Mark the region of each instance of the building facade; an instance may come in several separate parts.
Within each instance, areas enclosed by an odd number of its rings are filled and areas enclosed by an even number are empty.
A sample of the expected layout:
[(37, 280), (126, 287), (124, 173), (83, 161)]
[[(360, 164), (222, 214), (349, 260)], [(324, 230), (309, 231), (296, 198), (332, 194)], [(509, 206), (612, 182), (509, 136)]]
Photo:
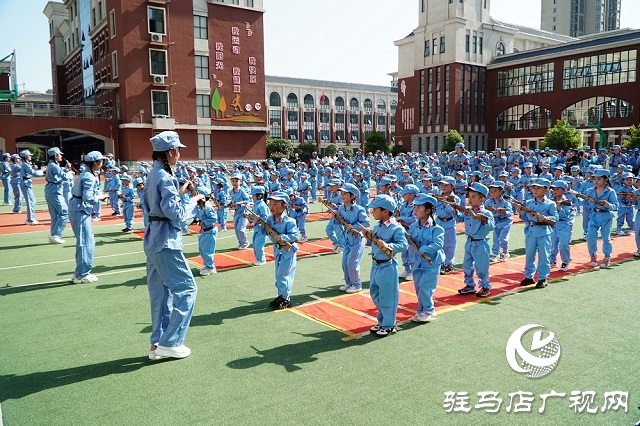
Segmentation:
[(620, 29), (620, 14), (621, 0), (541, 0), (541, 29), (547, 31), (576, 37)]
[(54, 104), (104, 107), (108, 118), (119, 120), (111, 146), (104, 149), (114, 151), (119, 158), (130, 160), (149, 158), (150, 148), (146, 141), (155, 134), (164, 130), (176, 130), (187, 147), (183, 157), (192, 159), (227, 158), (264, 158), (267, 126), (267, 109), (264, 104), (265, 92), (263, 17), (262, 0), (193, 0), (185, 1), (151, 0), (66, 0), (62, 3), (49, 2), (43, 13), (49, 18)]
[(440, 151), (444, 143), (444, 137), (451, 130), (457, 130), (463, 137), (468, 148), (472, 150), (488, 149), (489, 145), (489, 132), (486, 124), (489, 119), (487, 112), (487, 65), (495, 58), (505, 54), (534, 49), (574, 40), (573, 38), (498, 21), (490, 17), (490, 0), (418, 0), (419, 25), (408, 36), (394, 43), (398, 48), (398, 106), (396, 116), (396, 141), (415, 151)]
[(397, 104), (397, 90), (394, 86), (396, 80), (394, 72), (392, 84), (388, 87), (327, 81), (271, 76), (266, 76), (266, 103), (269, 108), (269, 132), (271, 137), (288, 139), (294, 143), (307, 142), (317, 143), (319, 153), (330, 143), (358, 148), (363, 147), (366, 136), (374, 131), (382, 132), (389, 142), (393, 142), (395, 135), (395, 119)]

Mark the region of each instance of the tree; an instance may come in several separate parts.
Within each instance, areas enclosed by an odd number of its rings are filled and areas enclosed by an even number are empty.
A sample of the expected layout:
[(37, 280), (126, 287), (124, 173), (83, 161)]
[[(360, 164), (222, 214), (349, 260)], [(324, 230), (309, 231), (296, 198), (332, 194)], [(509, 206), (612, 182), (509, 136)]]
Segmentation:
[(567, 122), (565, 118), (563, 118), (557, 121), (556, 125), (548, 130), (543, 141), (541, 143), (541, 148), (549, 147), (551, 149), (562, 150), (565, 152), (569, 149), (579, 150), (583, 145), (583, 140), (581, 132), (577, 128), (567, 127)]
[(464, 143), (464, 138), (460, 135), (458, 131), (454, 130), (450, 130), (445, 137), (445, 141), (443, 145), (442, 151), (450, 152), (455, 150), (456, 144), (460, 143)]
[(624, 141), (623, 145), (627, 150), (636, 148), (640, 148), (640, 127), (635, 127), (637, 126), (633, 125), (628, 130), (630, 137)]
[(396, 144), (391, 149), (391, 155), (392, 153), (394, 157), (401, 153), (405, 153), (407, 152), (405, 147), (404, 145)]
[(354, 157), (354, 153), (353, 149), (349, 146), (344, 146), (346, 147), (341, 148), (344, 157), (350, 160)]
[(311, 159), (312, 153), (317, 151), (316, 143), (312, 142), (301, 142), (298, 146), (294, 148), (294, 153), (297, 153), (299, 161), (303, 161), (304, 162), (309, 163), (310, 159)]
[(377, 132), (371, 132), (365, 139), (365, 152), (369, 152), (374, 153), (379, 150), (387, 154), (390, 152), (390, 148), (384, 134), (376, 131)]
[(32, 155), (32, 163), (36, 165), (40, 165), (40, 163), (45, 161), (44, 155), (42, 150), (38, 147), (34, 145), (29, 148), (29, 150)]
[(292, 155), (294, 151), (293, 145), (289, 140), (267, 137), (266, 147), (267, 157), (268, 158), (278, 162), (281, 158), (285, 158), (289, 159)]
[(326, 156), (331, 157), (335, 157), (337, 153), (338, 149), (338, 146), (335, 144), (330, 144), (325, 147), (324, 154)]

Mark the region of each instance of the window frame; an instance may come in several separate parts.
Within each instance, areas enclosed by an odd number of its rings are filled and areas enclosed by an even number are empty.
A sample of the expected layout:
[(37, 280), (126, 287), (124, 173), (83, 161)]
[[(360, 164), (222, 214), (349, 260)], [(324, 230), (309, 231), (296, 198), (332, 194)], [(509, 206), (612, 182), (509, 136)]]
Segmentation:
[[(148, 33), (151, 34), (159, 34), (166, 35), (167, 22), (166, 19), (166, 9), (164, 8), (153, 6), (147, 6), (147, 25)], [(162, 23), (162, 32), (156, 31), (152, 31), (151, 26), (152, 20), (150, 15), (150, 11), (153, 9), (161, 11), (162, 11), (162, 18), (163, 16)]]
[[(160, 117), (158, 116), (166, 117), (170, 117), (170, 95), (168, 90), (156, 90), (152, 89), (150, 92), (151, 102), (151, 113), (152, 117)], [(161, 94), (159, 93), (166, 94), (166, 108), (167, 114), (156, 113), (155, 108), (156, 103), (160, 102), (155, 102), (154, 97), (155, 94)]]
[[(160, 76), (168, 77), (168, 54), (167, 50), (161, 49), (156, 49), (150, 48), (149, 51), (149, 67), (150, 75), (155, 76), (157, 75)], [(164, 56), (164, 73), (154, 73), (153, 71), (152, 52), (163, 52)]]

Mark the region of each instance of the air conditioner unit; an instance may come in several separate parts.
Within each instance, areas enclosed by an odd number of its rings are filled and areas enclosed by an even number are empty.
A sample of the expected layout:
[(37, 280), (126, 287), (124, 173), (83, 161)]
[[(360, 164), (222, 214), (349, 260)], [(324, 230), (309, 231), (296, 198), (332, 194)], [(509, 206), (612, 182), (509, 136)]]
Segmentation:
[(153, 83), (156, 84), (164, 84), (165, 80), (165, 76), (157, 75), (153, 75)]
[(163, 34), (157, 33), (150, 33), (151, 35), (151, 41), (161, 43), (163, 40)]

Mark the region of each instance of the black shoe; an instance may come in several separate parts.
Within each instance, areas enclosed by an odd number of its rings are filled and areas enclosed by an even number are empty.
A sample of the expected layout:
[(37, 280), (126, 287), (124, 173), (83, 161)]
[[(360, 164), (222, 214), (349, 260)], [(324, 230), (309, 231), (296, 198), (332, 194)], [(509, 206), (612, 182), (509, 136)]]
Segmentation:
[(194, 219), (191, 223), (190, 225), (198, 225), (200, 222), (200, 220)]
[(282, 298), (279, 304), (274, 307), (274, 310), (282, 310), (291, 307), (291, 302)]
[(279, 296), (272, 301), (269, 304), (270, 307), (274, 308), (279, 305), (282, 300), (285, 300), (280, 296)]
[(132, 231), (130, 228), (125, 228), (123, 229), (122, 230), (123, 233), (128, 233)]
[(113, 216), (117, 216), (120, 214), (115, 212), (114, 212), (110, 215)]
[(443, 263), (440, 267), (440, 275), (444, 275), (445, 273), (445, 266)]
[(526, 278), (520, 282), (521, 287), (522, 286), (526, 286), (530, 285), (535, 284), (535, 281), (531, 278)]
[(484, 298), (489, 296), (491, 294), (490, 289), (486, 288), (481, 288), (481, 290), (477, 292), (476, 293), (476, 297), (480, 298)]
[(545, 288), (547, 286), (547, 282), (546, 279), (544, 280), (539, 280), (536, 285), (535, 287), (541, 289), (541, 288)]

